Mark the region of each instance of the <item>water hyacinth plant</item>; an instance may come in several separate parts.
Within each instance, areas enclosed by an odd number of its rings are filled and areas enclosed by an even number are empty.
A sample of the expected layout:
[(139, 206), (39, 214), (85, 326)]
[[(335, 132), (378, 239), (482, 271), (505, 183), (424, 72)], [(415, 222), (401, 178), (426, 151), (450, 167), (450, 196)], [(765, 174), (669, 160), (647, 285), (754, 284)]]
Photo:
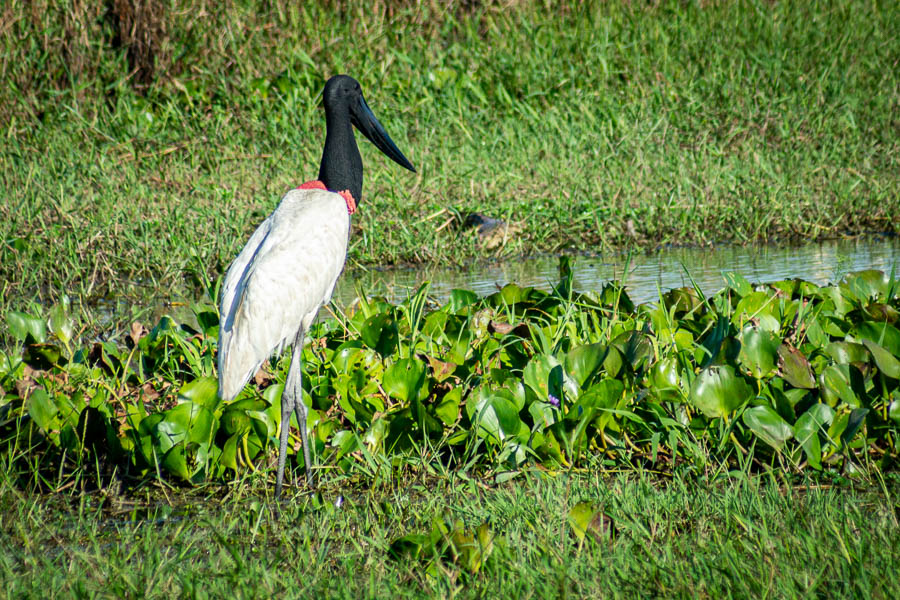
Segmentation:
[[(466, 290), (454, 290), (442, 306), (429, 301), (427, 283), (397, 306), (379, 298), (362, 298), (348, 311), (316, 324), (304, 349), (304, 393), (318, 468), (354, 476), (386, 476), (410, 461), (438, 462), (457, 471), (504, 481), (533, 466), (544, 470), (579, 469), (590, 456), (596, 464), (702, 472), (713, 464), (754, 470), (773, 465), (791, 472), (851, 471), (874, 464), (886, 469), (894, 464), (900, 428), (900, 286), (894, 276), (871, 270), (847, 275), (839, 284), (820, 286), (797, 279), (754, 285), (738, 275), (727, 274), (725, 288), (708, 298), (692, 287), (669, 290), (654, 303), (634, 306), (624, 288), (612, 282), (597, 292), (575, 292), (567, 259), (563, 259), (560, 281), (550, 292), (510, 284), (483, 299)], [(218, 400), (215, 365), (218, 318), (212, 306), (195, 306), (195, 324), (179, 323), (165, 316), (150, 330), (136, 324), (122, 342), (80, 342), (63, 303), (42, 316), (10, 311), (5, 321), (17, 344), (0, 357), (0, 440), (6, 469), (26, 488), (57, 489), (86, 464), (103, 476), (114, 471), (130, 479), (160, 478), (190, 482), (226, 480), (248, 470), (264, 469), (273, 458), (287, 358), (262, 369), (236, 400), (226, 404)]]

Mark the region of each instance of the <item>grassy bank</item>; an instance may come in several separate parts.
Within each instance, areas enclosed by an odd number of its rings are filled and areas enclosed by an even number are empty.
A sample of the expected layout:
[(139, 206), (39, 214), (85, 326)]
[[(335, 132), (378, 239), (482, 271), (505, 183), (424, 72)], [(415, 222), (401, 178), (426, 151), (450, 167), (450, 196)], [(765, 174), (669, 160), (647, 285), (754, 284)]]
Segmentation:
[[(355, 221), (348, 264), (461, 263), (475, 257), (718, 241), (746, 242), (803, 239), (899, 228), (898, 130), (900, 9), (894, 2), (767, 3), (595, 3), (475, 3), (453, 12), (431, 3), (321, 3), (299, 12), (291, 3), (234, 2), (221, 11), (200, 1), (161, 5), (149, 14), (87, 3), (11, 3), (0, 21), (0, 190), (1, 310), (54, 299), (64, 292), (87, 302), (143, 284), (164, 290), (222, 272), (252, 230), (289, 187), (316, 175), (324, 130), (318, 96), (325, 77), (340, 71), (359, 77), (372, 107), (419, 170), (418, 177), (400, 170), (363, 142), (367, 176), (362, 208)], [(473, 210), (518, 223), (522, 231), (491, 252), (454, 225)]]
[[(889, 479), (883, 487), (856, 489), (845, 483), (788, 485), (765, 478), (723, 478), (719, 481), (655, 480), (638, 474), (614, 476), (596, 473), (550, 477), (533, 474), (510, 484), (488, 488), (452, 477), (424, 478), (415, 476), (352, 491), (347, 486), (325, 487), (319, 496), (296, 496), (280, 505), (281, 519), (274, 519), (259, 480), (187, 495), (148, 488), (137, 499), (101, 493), (36, 500), (21, 498), (16, 490), (0, 487), (0, 577), (10, 597), (267, 597), (271, 596), (349, 598), (489, 597), (554, 598), (614, 597), (719, 598), (800, 597), (891, 598), (900, 593), (890, 557), (900, 552), (897, 516), (898, 481)], [(607, 517), (580, 540), (573, 508), (590, 501)], [(332, 506), (339, 493), (345, 496), (340, 509)]]

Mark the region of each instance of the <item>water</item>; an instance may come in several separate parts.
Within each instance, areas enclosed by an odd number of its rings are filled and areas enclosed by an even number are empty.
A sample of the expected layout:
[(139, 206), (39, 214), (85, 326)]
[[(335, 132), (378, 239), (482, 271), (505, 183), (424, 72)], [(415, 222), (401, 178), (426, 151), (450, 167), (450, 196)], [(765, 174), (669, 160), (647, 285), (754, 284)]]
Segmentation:
[[(777, 246), (722, 246), (711, 248), (675, 248), (647, 254), (613, 254), (597, 257), (582, 257), (575, 260), (575, 289), (579, 291), (599, 290), (606, 283), (614, 279), (624, 280), (630, 299), (637, 304), (658, 300), (659, 291), (691, 285), (691, 277), (707, 297), (724, 287), (723, 273), (731, 271), (741, 274), (751, 282), (765, 282), (791, 278), (800, 278), (819, 284), (839, 281), (846, 273), (867, 269), (878, 269), (889, 273), (893, 267), (900, 278), (900, 237), (878, 237), (866, 239), (822, 242), (793, 247)], [(539, 258), (481, 264), (468, 269), (431, 268), (348, 271), (340, 279), (333, 299), (339, 307), (348, 307), (358, 296), (358, 292), (371, 296), (382, 295), (394, 302), (402, 301), (426, 280), (431, 282), (430, 297), (444, 303), (453, 288), (469, 289), (486, 296), (509, 282), (551, 290), (551, 283), (558, 281), (558, 257)], [(196, 326), (190, 298), (169, 298), (157, 303), (148, 315), (151, 324), (167, 313), (177, 321)], [(111, 306), (106, 315), (112, 330), (118, 331), (121, 323), (128, 324), (132, 321)], [(319, 318), (327, 318), (328, 312), (322, 311)]]
[[(691, 285), (691, 277), (707, 296), (724, 287), (723, 273), (731, 271), (742, 275), (752, 282), (766, 282), (792, 278), (800, 278), (819, 284), (839, 281), (846, 273), (866, 269), (878, 269), (889, 273), (893, 267), (900, 278), (900, 237), (879, 237), (874, 239), (831, 241), (791, 247), (779, 246), (722, 246), (711, 248), (673, 248), (650, 254), (614, 254), (597, 257), (582, 257), (575, 260), (575, 289), (581, 291), (598, 290), (611, 279), (622, 279), (630, 297), (636, 304), (658, 300), (659, 291)], [(481, 265), (466, 270), (433, 268), (377, 270), (345, 273), (338, 284), (334, 299), (339, 306), (346, 306), (357, 297), (357, 289), (368, 295), (384, 295), (394, 302), (404, 299), (424, 281), (431, 281), (430, 295), (442, 303), (454, 288), (470, 289), (481, 295), (490, 294), (509, 282), (549, 290), (558, 279), (558, 257), (539, 258)]]

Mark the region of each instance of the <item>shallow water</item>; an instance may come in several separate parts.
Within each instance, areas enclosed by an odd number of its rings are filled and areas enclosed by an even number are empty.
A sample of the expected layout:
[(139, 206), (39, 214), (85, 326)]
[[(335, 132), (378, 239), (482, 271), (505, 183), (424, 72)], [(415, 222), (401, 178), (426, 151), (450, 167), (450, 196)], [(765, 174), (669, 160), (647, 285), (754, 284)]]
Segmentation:
[[(721, 246), (710, 248), (671, 248), (652, 253), (613, 254), (596, 257), (579, 257), (574, 260), (575, 289), (579, 291), (599, 290), (612, 279), (624, 280), (630, 299), (637, 304), (656, 301), (660, 291), (691, 285), (691, 277), (707, 297), (724, 287), (723, 272), (737, 272), (753, 283), (799, 278), (819, 284), (839, 281), (846, 273), (867, 269), (877, 269), (890, 273), (893, 268), (900, 278), (900, 237), (878, 237), (868, 239), (833, 241), (796, 246)], [(445, 301), (453, 288), (465, 288), (486, 296), (509, 282), (549, 290), (558, 279), (558, 257), (542, 257), (480, 264), (467, 269), (445, 268), (358, 270), (345, 272), (339, 281), (333, 301), (340, 307), (347, 307), (362, 293), (368, 296), (383, 295), (393, 302), (402, 301), (426, 280), (431, 282), (429, 296), (439, 302)], [(197, 326), (189, 298), (167, 298), (143, 306), (153, 306), (148, 315), (150, 323), (155, 323), (164, 315), (170, 315), (177, 321)], [(108, 326), (118, 321), (131, 323), (114, 304), (107, 312)], [(321, 311), (319, 318), (327, 318), (328, 312)]]
[[(723, 272), (737, 272), (753, 283), (799, 278), (819, 284), (839, 281), (846, 273), (866, 269), (878, 269), (889, 273), (893, 267), (900, 277), (900, 237), (879, 237), (874, 239), (831, 241), (792, 247), (778, 246), (721, 246), (710, 248), (671, 248), (648, 254), (615, 254), (596, 257), (582, 257), (575, 260), (575, 289), (581, 291), (598, 290), (611, 279), (623, 279), (630, 298), (637, 304), (656, 300), (661, 291), (691, 285), (691, 278), (707, 296), (725, 287)], [(400, 301), (426, 280), (431, 281), (430, 296), (443, 302), (454, 288), (470, 289), (481, 295), (490, 294), (509, 282), (549, 290), (558, 279), (558, 257), (538, 258), (480, 265), (467, 269), (399, 269), (345, 273), (338, 284), (334, 299), (339, 306), (345, 306), (358, 296), (358, 290), (368, 295), (384, 295), (393, 301)]]

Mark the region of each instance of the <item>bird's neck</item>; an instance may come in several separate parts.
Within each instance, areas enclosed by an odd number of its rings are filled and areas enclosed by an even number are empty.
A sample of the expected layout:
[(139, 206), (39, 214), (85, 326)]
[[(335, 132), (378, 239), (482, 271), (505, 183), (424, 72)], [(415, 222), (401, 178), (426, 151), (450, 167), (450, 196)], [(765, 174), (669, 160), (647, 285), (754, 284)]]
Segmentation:
[(355, 139), (351, 123), (348, 118), (340, 119), (326, 115), (326, 138), (318, 177), (329, 190), (340, 192), (348, 189), (358, 205), (361, 200), (363, 176), (363, 169), (362, 160)]

